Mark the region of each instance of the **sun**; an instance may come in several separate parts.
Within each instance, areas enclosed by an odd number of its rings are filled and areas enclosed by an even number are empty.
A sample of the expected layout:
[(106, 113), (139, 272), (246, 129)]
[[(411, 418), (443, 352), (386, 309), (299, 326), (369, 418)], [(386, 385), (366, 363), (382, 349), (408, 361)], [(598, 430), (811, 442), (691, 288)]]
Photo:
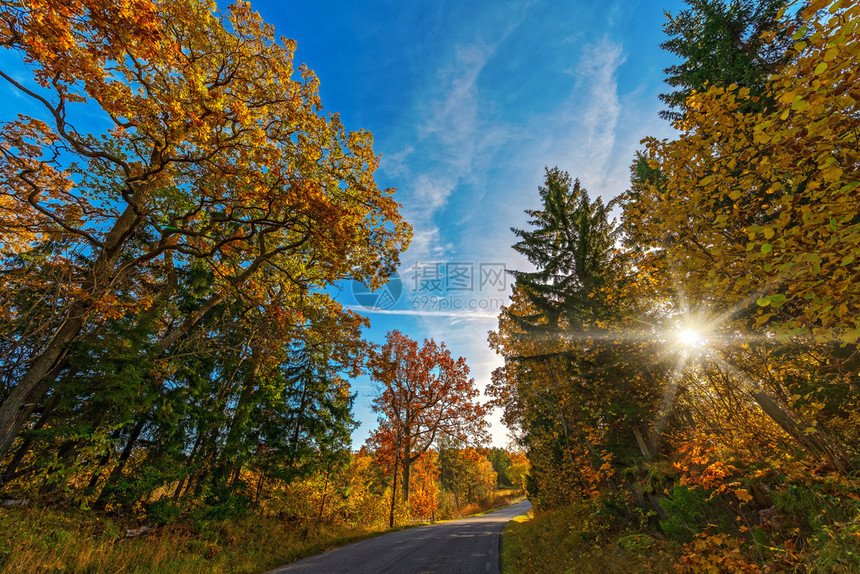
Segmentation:
[(693, 349), (699, 348), (705, 346), (707, 342), (706, 338), (703, 334), (696, 330), (688, 327), (689, 328), (684, 328), (676, 332), (676, 337), (677, 343), (686, 348)]

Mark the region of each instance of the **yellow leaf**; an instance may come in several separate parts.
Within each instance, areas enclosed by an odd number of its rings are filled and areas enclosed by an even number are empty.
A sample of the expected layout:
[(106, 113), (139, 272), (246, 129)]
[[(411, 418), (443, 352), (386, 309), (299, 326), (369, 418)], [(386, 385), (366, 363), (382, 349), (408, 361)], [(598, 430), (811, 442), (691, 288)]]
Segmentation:
[(742, 502), (747, 502), (753, 499), (753, 498), (745, 488), (741, 488), (733, 491), (736, 497)]

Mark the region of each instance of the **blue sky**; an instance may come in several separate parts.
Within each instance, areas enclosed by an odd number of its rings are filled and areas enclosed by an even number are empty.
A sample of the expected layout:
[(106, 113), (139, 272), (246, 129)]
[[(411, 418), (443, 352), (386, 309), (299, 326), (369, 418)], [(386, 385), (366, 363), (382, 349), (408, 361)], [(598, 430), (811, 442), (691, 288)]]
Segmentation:
[[(414, 227), (413, 245), (402, 257), (402, 293), (396, 306), (372, 314), (368, 339), (381, 343), (387, 331), (396, 328), (419, 340), (429, 336), (445, 342), (456, 356), (465, 356), (481, 389), (501, 362), (487, 346), (487, 332), (496, 327), (495, 315), (511, 289), (499, 292), (496, 284), (480, 289), (480, 264), (523, 268), (527, 265), (510, 247), (514, 238), (509, 228), (525, 226), (524, 209), (538, 207), (537, 187), (542, 181), (544, 166), (558, 165), (580, 179), (593, 196), (612, 197), (625, 190), (632, 156), (644, 136), (671, 137), (672, 129), (656, 115), (662, 107), (656, 95), (666, 90), (662, 71), (673, 59), (660, 49), (664, 8), (677, 13), (681, 0), (549, 1), (405, 1), (321, 2), (257, 0), (251, 4), (280, 34), (298, 41), (297, 60), (310, 66), (320, 78), (322, 99), (327, 110), (339, 112), (348, 129), (366, 128), (374, 134), (375, 150), (383, 155), (378, 182), (395, 188), (404, 214)], [(448, 276), (450, 272), (470, 270), (474, 273), (473, 291), (427, 290), (414, 283), (415, 274)], [(354, 434), (354, 444), (360, 445), (376, 422), (368, 407), (374, 390), (368, 379), (358, 379), (352, 387), (358, 392), (356, 413), (362, 424)], [(492, 429), (494, 445), (503, 446), (508, 440), (496, 412)], [(360, 309), (348, 285), (337, 298), (346, 305)], [(488, 309), (440, 309), (440, 303), (484, 306)]]
[[(509, 228), (526, 226), (523, 210), (539, 207), (537, 186), (542, 183), (544, 166), (558, 166), (579, 178), (592, 195), (609, 199), (626, 189), (632, 156), (643, 136), (670, 137), (673, 130), (656, 115), (662, 107), (656, 95), (665, 90), (662, 69), (673, 62), (670, 55), (660, 50), (664, 8), (677, 13), (682, 0), (461, 1), (442, 0), (418, 2), (384, 0), (344, 1), (252, 0), (252, 5), (281, 35), (297, 40), (296, 60), (307, 64), (320, 77), (322, 101), (328, 111), (339, 113), (347, 129), (368, 129), (374, 134), (374, 150), (384, 155), (376, 178), (381, 186), (398, 188), (396, 197), (415, 231), (412, 246), (401, 256), (402, 291), (396, 304), (371, 313), (355, 297), (349, 284), (340, 285), (337, 300), (370, 316), (369, 340), (381, 343), (387, 331), (395, 328), (419, 340), (432, 337), (467, 359), (478, 387), (483, 389), (500, 361), (486, 344), (488, 330), (495, 329), (498, 307), (506, 302), (511, 286), (482, 280), (482, 270), (497, 278), (498, 268), (527, 268), (527, 263), (510, 248), (515, 239)], [(369, 408), (374, 389), (367, 377), (353, 381), (359, 427), (354, 434), (354, 445), (361, 445), (376, 422)], [(0, 93), (9, 104), (0, 116), (22, 113), (39, 116), (43, 112), (3, 82)], [(3, 53), (0, 66), (25, 81), (26, 69)], [(495, 412), (492, 433), (495, 446), (506, 445), (506, 432)], [(415, 283), (416, 275), (432, 280), (436, 271), (444, 282), (441, 289), (424, 289), (429, 283)], [(94, 132), (108, 125), (98, 110), (91, 111)]]

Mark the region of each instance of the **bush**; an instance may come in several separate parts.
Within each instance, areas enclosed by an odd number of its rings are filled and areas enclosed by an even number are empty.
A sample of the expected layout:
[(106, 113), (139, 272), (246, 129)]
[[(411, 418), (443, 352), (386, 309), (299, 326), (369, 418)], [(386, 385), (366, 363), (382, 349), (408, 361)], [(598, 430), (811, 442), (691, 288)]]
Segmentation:
[(243, 518), (249, 515), (252, 501), (250, 497), (243, 495), (230, 495), (225, 491), (224, 493), (218, 493), (207, 500), (207, 504), (200, 508), (197, 512), (197, 519), (204, 522), (224, 520), (230, 518)]
[(688, 542), (692, 540), (694, 535), (704, 531), (709, 524), (718, 523), (726, 529), (733, 529), (733, 525), (730, 519), (720, 506), (720, 498), (711, 496), (709, 492), (701, 488), (690, 488), (683, 486), (677, 485), (673, 487), (671, 496), (661, 501), (661, 505), (666, 514), (666, 519), (660, 521), (660, 527), (663, 532), (672, 538), (681, 541)]
[(182, 511), (182, 509), (174, 504), (169, 499), (162, 499), (149, 505), (146, 511), (146, 515), (147, 521), (154, 526), (159, 526), (171, 524), (178, 518)]

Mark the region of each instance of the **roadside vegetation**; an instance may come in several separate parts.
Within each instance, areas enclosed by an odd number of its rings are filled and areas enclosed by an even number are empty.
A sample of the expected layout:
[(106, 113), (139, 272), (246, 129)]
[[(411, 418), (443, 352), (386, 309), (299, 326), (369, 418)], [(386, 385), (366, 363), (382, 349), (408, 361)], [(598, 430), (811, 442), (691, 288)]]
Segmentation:
[[(401, 525), (389, 529), (385, 514), (373, 523), (353, 523), (331, 516), (318, 520), (286, 519), (282, 516), (253, 512), (240, 517), (208, 518), (201, 514), (179, 518), (173, 522), (140, 532), (141, 526), (154, 523), (143, 511), (138, 516), (50, 506), (0, 508), (0, 530), (4, 535), (0, 543), (0, 573), (43, 574), (47, 572), (88, 573), (220, 573), (256, 574), (317, 553), (393, 530), (430, 523), (430, 519), (405, 519)], [(458, 518), (506, 506), (522, 498), (521, 489), (499, 489), (459, 507), (450, 507), (436, 519)]]
[(689, 0), (687, 9), (667, 17), (665, 47), (680, 59), (667, 70), (666, 116), (679, 131), (675, 139), (644, 139), (645, 149), (632, 158), (630, 187), (608, 205), (590, 197), (579, 181), (557, 168), (547, 170), (540, 209), (529, 211), (529, 228), (516, 231), (516, 248), (534, 268), (515, 272), (514, 293), (489, 341), (506, 363), (494, 373), (492, 392), (531, 463), (526, 487), (536, 510), (535, 519), (508, 527), (504, 553), (508, 572), (610, 572), (614, 571), (851, 573), (860, 571), (860, 351), (860, 282), (857, 274), (860, 257), (860, 146), (860, 3), (820, 0), (810, 2)]
[[(347, 130), (337, 114), (324, 113), (316, 75), (293, 61), (295, 42), (281, 38), (243, 1), (216, 10), (204, 0), (32, 0), (0, 3), (0, 48), (26, 64), (26, 75), (0, 73), (33, 112), (0, 125), (0, 569), (5, 572), (254, 572), (383, 530), (479, 512), (526, 491), (537, 514), (508, 528), (504, 553), (508, 571), (860, 572), (860, 145), (860, 4), (843, 0), (687, 0), (688, 9), (668, 17), (664, 47), (680, 59), (665, 72), (673, 91), (662, 96), (678, 137), (648, 140), (632, 160), (630, 187), (606, 204), (560, 168), (548, 168), (539, 201), (512, 247), (532, 264), (513, 273), (514, 291), (489, 342), (505, 363), (493, 373), (490, 405), (482, 403), (466, 362), (437, 340), (416, 341), (395, 330), (378, 346), (363, 339), (368, 320), (329, 296), (345, 280), (379, 288), (412, 240), (393, 189), (379, 189), (371, 133)], [(352, 450), (354, 378), (362, 373), (374, 380), (377, 427), (359, 452)], [(498, 406), (517, 441), (510, 449), (487, 449), (487, 411)]]
[(294, 560), (380, 533), (385, 529), (322, 523), (297, 523), (260, 515), (204, 522), (182, 521), (161, 527), (132, 538), (126, 538), (126, 528), (135, 521), (73, 509), (64, 510), (49, 507), (31, 509), (0, 510), (0, 527), (5, 535), (0, 545), (0, 572), (19, 573), (65, 572), (72, 573), (96, 572), (199, 573), (214, 572), (259, 573)]
[(531, 513), (515, 519), (504, 528), (502, 551), (502, 574), (559, 573), (586, 573), (597, 572), (611, 574), (669, 572), (674, 562), (676, 547), (659, 538), (654, 537), (647, 523), (636, 528), (603, 520), (600, 514), (594, 512), (584, 504), (573, 504), (535, 515)]

